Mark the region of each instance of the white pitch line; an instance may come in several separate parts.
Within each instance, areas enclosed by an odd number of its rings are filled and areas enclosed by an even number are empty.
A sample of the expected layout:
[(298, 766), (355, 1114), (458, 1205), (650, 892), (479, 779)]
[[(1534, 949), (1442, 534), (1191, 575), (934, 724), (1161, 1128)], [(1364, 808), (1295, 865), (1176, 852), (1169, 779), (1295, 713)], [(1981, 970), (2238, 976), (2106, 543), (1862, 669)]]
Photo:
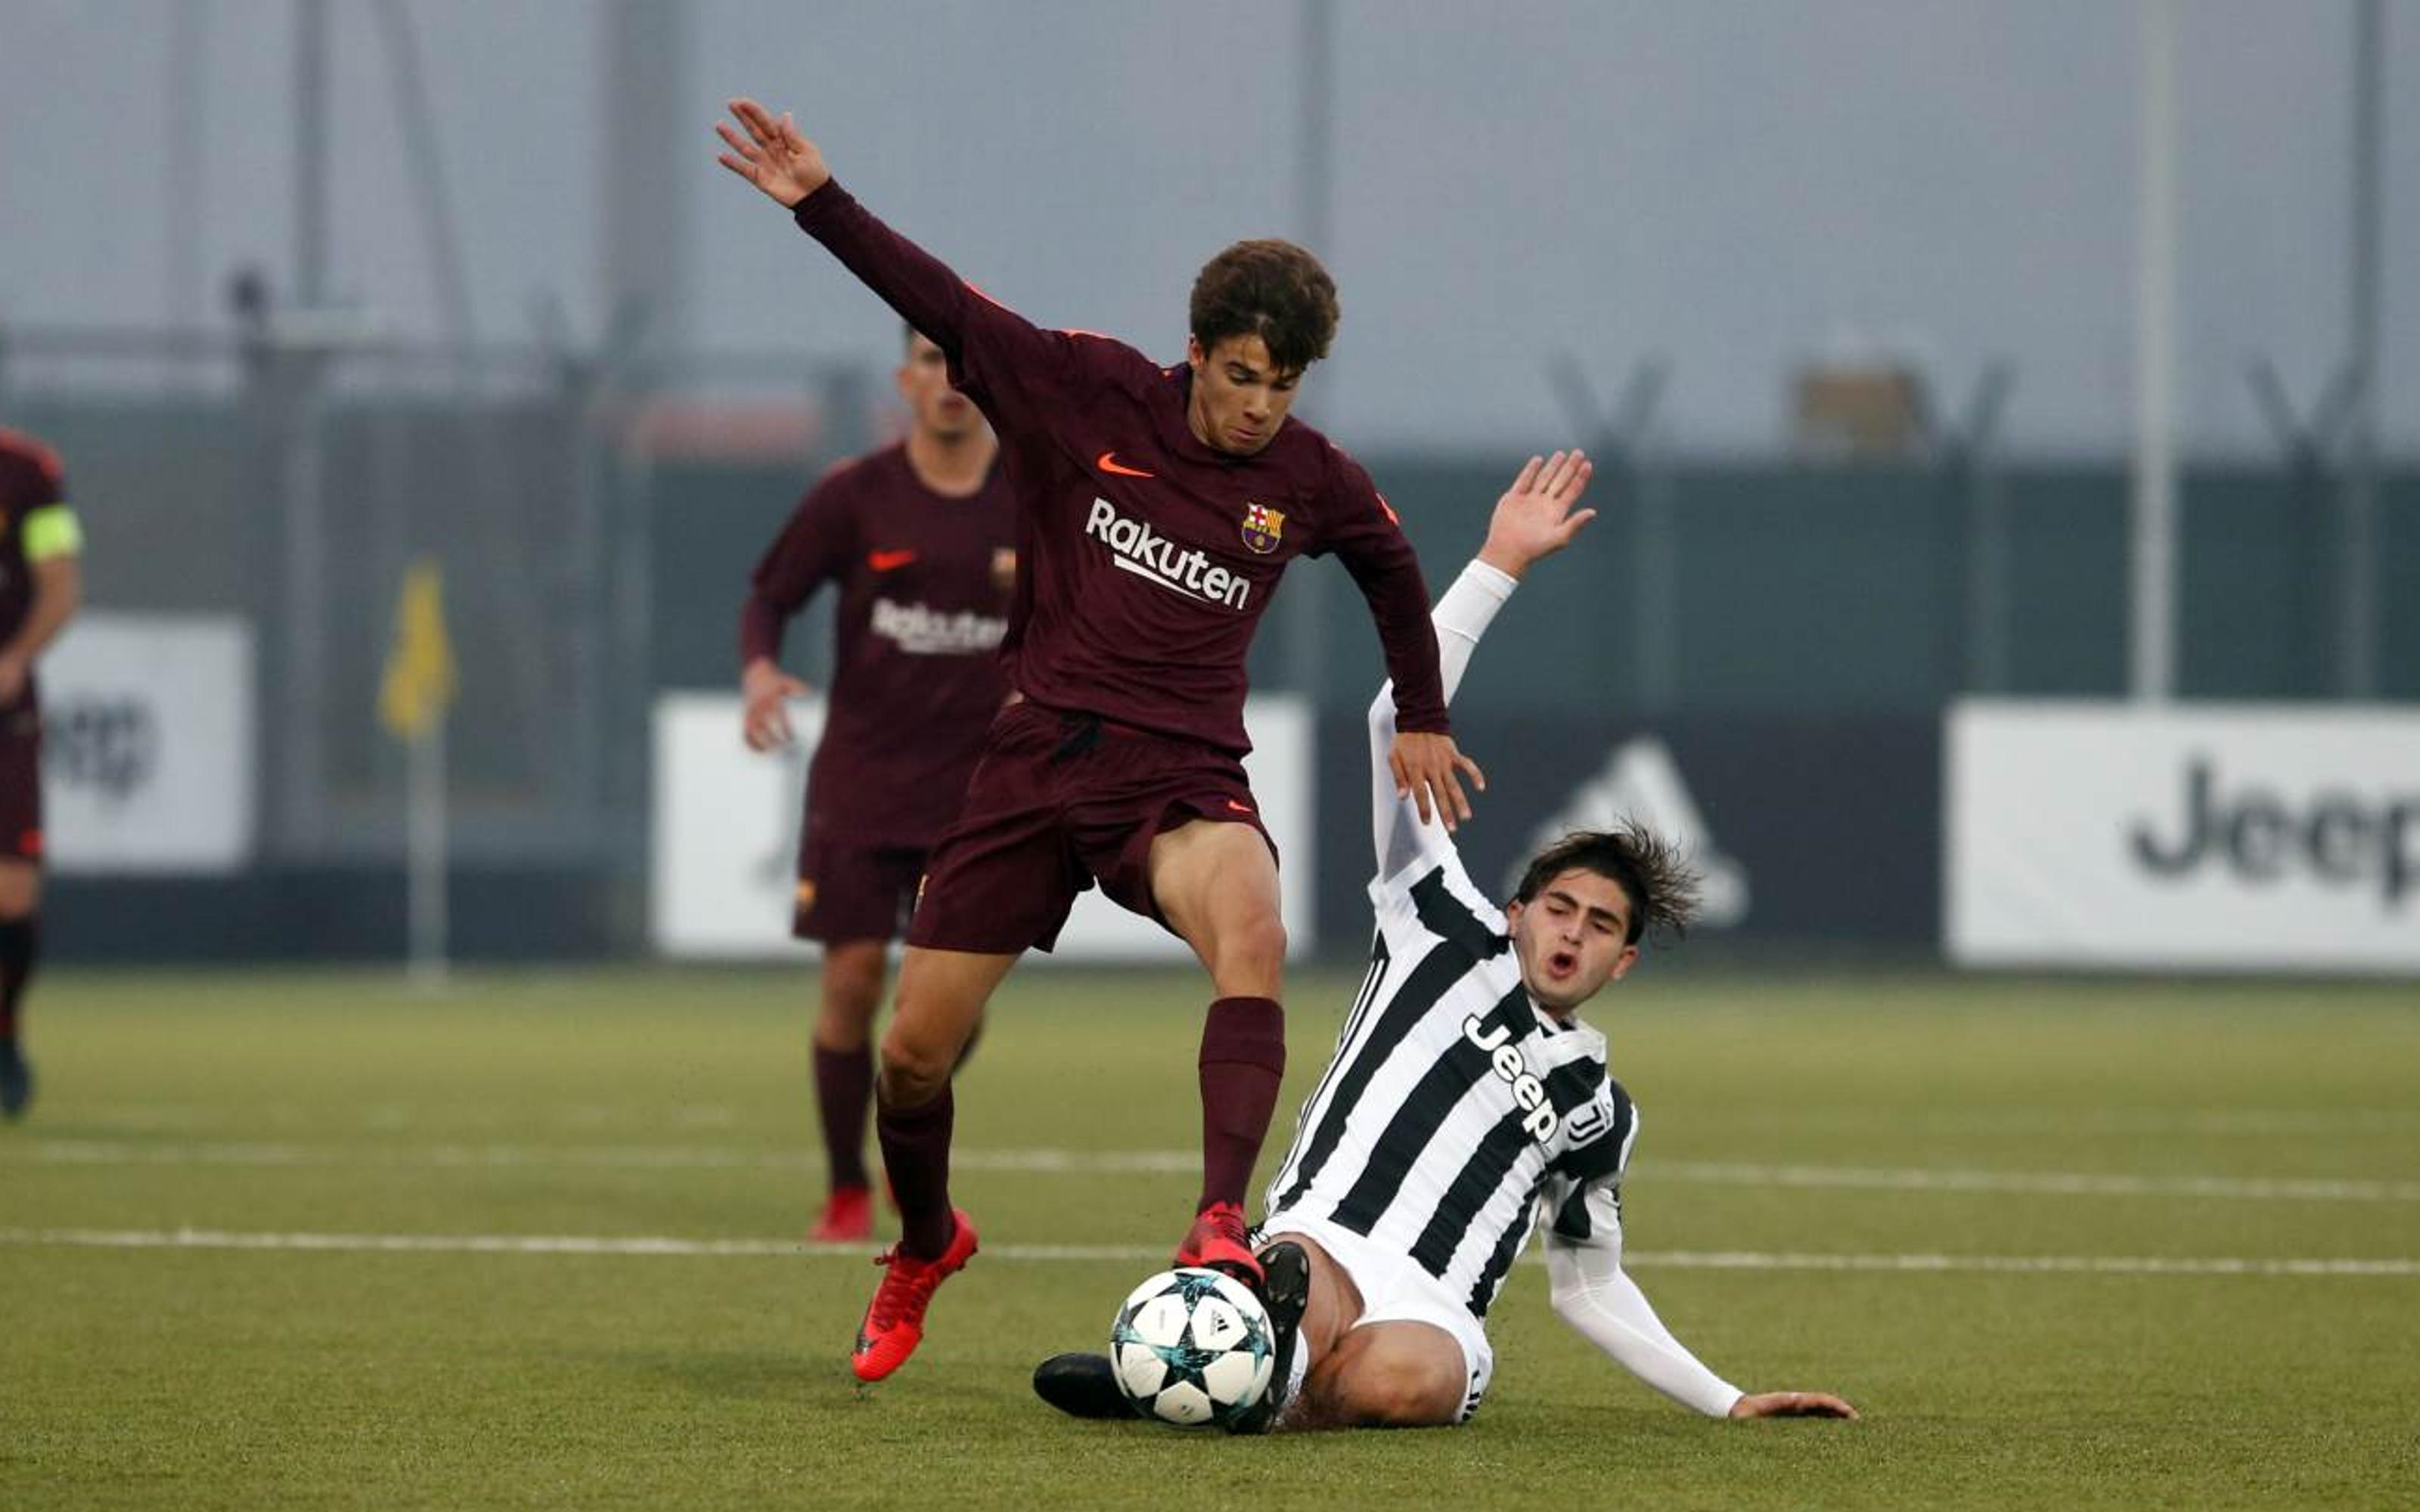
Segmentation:
[[(714, 1146), (318, 1145), (236, 1141), (163, 1144), (129, 1140), (43, 1140), (31, 1145), (25, 1164), (70, 1165), (209, 1165), (247, 1167), (507, 1168), (807, 1171), (822, 1165), (806, 1154)], [(1633, 1175), (1641, 1182), (1792, 1188), (2000, 1193), (2095, 1196), (2164, 1196), (2266, 1201), (2420, 1202), (2420, 1181), (2324, 1177), (2249, 1177), (1659, 1161), (1650, 1158)], [(1073, 1175), (1190, 1173), (1199, 1169), (1199, 1154), (1189, 1150), (1091, 1151), (1058, 1149), (969, 1149), (953, 1153), (956, 1170)]]
[[(2345, 1134), (2395, 1134), (2420, 1132), (2420, 1111), (2409, 1107), (2270, 1108), (2141, 1108), (2118, 1106), (2008, 1109), (1927, 1114), (1894, 1108), (1795, 1106), (1783, 1110), (1751, 1110), (1726, 1115), (1737, 1125), (1761, 1129), (2019, 1137), (2092, 1134), (2174, 1134), (2199, 1137)], [(536, 1122), (558, 1128), (631, 1130), (636, 1122), (629, 1108), (599, 1103), (544, 1103), (528, 1106), (427, 1104), (387, 1101), (348, 1108), (348, 1115), (382, 1133), (523, 1127)], [(87, 1116), (116, 1126), (195, 1134), (234, 1121), (223, 1104), (106, 1102), (86, 1106)], [(326, 1108), (287, 1102), (246, 1104), (240, 1118), (246, 1125), (305, 1128), (326, 1122)], [(673, 1128), (739, 1127), (748, 1118), (729, 1104), (701, 1103), (659, 1110), (650, 1118)]]
[(2199, 1137), (2293, 1135), (2392, 1134), (2420, 1131), (2420, 1114), (2404, 1107), (2163, 1109), (2100, 1107), (1925, 1113), (1898, 1109), (1863, 1109), (1817, 1106), (1734, 1114), (1734, 1124), (1801, 1133), (1810, 1130), (2020, 1137), (2096, 1134), (2174, 1134)]
[[(82, 1165), (210, 1165), (250, 1167), (535, 1168), (820, 1170), (821, 1156), (722, 1147), (462, 1145), (400, 1146), (310, 1145), (243, 1141), (167, 1144), (105, 1140), (45, 1140), (30, 1147), (30, 1158), (18, 1163), (0, 1156), (0, 1164)], [(1199, 1152), (1176, 1150), (1088, 1151), (1046, 1149), (954, 1150), (953, 1168), (1040, 1174), (1191, 1173), (1200, 1169)]]
[(1842, 1254), (1652, 1251), (1624, 1255), (1625, 1264), (1678, 1269), (1713, 1270), (2030, 1273), (2201, 1276), (2420, 1277), (2420, 1258), (2348, 1258), (2040, 1256), (1987, 1256), (1943, 1254)]
[[(0, 1228), (0, 1246), (147, 1250), (553, 1255), (653, 1257), (864, 1257), (873, 1246), (768, 1239), (688, 1239), (660, 1236), (437, 1235), (242, 1232), (207, 1229), (141, 1230)], [(1635, 1267), (1688, 1270), (2310, 1277), (2420, 1278), (2420, 1258), (2218, 1257), (1637, 1251), (1624, 1257)], [(1153, 1262), (1165, 1258), (1160, 1246), (1000, 1244), (982, 1251), (987, 1258), (1015, 1262)]]
[(1971, 1169), (1890, 1168), (1677, 1162), (1642, 1165), (1639, 1172), (1652, 1180), (1730, 1185), (1939, 1191), (2005, 1192), (2072, 1196), (2164, 1196), (2262, 1200), (2420, 1201), (2420, 1181), (2323, 1178), (2244, 1178), (2187, 1175), (2159, 1176), (2071, 1172), (2032, 1172)]

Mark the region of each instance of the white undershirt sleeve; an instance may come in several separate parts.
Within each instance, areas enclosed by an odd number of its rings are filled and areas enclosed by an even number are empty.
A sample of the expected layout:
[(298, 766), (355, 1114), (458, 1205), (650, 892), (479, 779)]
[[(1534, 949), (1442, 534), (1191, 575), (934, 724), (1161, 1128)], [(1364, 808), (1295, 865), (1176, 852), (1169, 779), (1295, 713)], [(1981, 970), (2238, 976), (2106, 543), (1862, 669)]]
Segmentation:
[(1621, 1267), (1621, 1240), (1619, 1202), (1611, 1186), (1597, 1186), (1587, 1194), (1590, 1237), (1576, 1242), (1548, 1227), (1545, 1251), (1553, 1305), (1563, 1319), (1645, 1383), (1679, 1403), (1710, 1416), (1725, 1416), (1743, 1394), (1705, 1366), (1666, 1329), (1641, 1290)]
[[(1392, 681), (1382, 686), (1369, 712), (1373, 853), (1380, 877), (1392, 876), (1420, 855), (1450, 850), (1450, 837), (1440, 823), (1420, 824), (1414, 801), (1397, 795), (1388, 759), (1396, 731)], [(1517, 583), (1512, 577), (1476, 560), (1469, 563), (1431, 612), (1439, 650), (1439, 665), (1445, 697), (1450, 702), (1479, 640)]]

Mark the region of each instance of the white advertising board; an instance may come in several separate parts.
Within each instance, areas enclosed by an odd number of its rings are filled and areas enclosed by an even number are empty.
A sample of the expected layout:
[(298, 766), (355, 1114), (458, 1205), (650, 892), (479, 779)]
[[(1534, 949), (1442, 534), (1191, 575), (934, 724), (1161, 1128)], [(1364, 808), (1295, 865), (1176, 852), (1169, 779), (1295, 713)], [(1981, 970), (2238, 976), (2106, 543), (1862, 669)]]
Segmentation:
[[(807, 765), (824, 717), (820, 701), (792, 705), (799, 739), (791, 749), (770, 756), (751, 752), (741, 740), (741, 702), (735, 693), (676, 693), (659, 697), (655, 709), (651, 937), (665, 955), (734, 959), (775, 957), (804, 951), (789, 935), (797, 848)], [(1291, 955), (1312, 949), (1314, 737), (1311, 709), (1298, 698), (1254, 698), (1247, 702), (1246, 724), (1255, 748), (1245, 762), (1264, 821), (1284, 857), (1280, 875)], [(1189, 960), (1187, 948), (1156, 925), (1123, 911), (1094, 888), (1081, 895), (1048, 960), (1147, 963)]]
[(1973, 701), (1952, 708), (1945, 742), (1945, 939), (1959, 964), (2183, 969), (2420, 973), (2420, 712), (2370, 707), (2214, 704), (2140, 708), (2112, 703)]
[(163, 873), (232, 872), (249, 863), (256, 840), (253, 639), (248, 623), (231, 616), (135, 615), (93, 611), (75, 617), (39, 662), (44, 729), (44, 804), (48, 862), (62, 873)]

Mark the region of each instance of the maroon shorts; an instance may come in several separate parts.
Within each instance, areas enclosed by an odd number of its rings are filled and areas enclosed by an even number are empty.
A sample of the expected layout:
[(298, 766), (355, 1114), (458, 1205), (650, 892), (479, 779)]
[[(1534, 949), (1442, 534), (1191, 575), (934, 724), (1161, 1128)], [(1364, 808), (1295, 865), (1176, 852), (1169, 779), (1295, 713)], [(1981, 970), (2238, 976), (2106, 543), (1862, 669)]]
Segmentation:
[(930, 854), (924, 847), (845, 845), (825, 842), (810, 833), (801, 843), (792, 926), (794, 937), (830, 944), (895, 938), (902, 933)]
[(40, 760), (42, 742), (39, 714), (27, 710), (0, 716), (0, 858), (39, 862), (44, 849)]
[(996, 717), (957, 819), (934, 850), (908, 938), (916, 947), (994, 954), (1051, 948), (1078, 893), (1097, 881), (1106, 895), (1123, 907), (1165, 924), (1150, 893), (1146, 863), (1156, 836), (1195, 817), (1249, 824), (1266, 839), (1240, 759), (1213, 747), (1021, 701)]

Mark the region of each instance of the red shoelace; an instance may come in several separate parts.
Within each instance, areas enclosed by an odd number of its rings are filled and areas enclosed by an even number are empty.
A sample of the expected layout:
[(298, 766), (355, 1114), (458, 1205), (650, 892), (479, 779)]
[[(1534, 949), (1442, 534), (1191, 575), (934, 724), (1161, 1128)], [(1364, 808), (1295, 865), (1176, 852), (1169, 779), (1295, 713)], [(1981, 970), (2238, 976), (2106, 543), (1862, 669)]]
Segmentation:
[(894, 1247), (874, 1257), (873, 1263), (889, 1271), (880, 1286), (869, 1310), (869, 1321), (876, 1331), (886, 1331), (896, 1323), (911, 1299), (921, 1304), (928, 1301), (938, 1283), (938, 1265), (905, 1256)]

